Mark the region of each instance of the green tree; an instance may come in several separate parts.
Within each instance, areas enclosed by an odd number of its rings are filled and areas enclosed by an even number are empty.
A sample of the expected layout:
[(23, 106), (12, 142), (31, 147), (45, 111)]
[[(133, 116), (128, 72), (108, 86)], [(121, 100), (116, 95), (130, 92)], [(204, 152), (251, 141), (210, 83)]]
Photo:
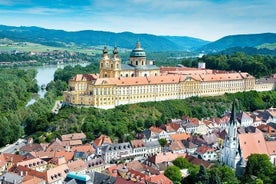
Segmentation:
[(182, 179), (182, 177), (180, 169), (176, 166), (170, 166), (165, 170), (164, 175), (169, 178), (169, 179), (173, 181), (174, 184), (180, 184), (180, 183)]
[(209, 177), (207, 173), (206, 168), (202, 165), (200, 165), (200, 168), (198, 174), (196, 176), (196, 181), (197, 183), (200, 182), (203, 184), (209, 184)]
[(217, 169), (213, 169), (209, 171), (209, 183), (212, 184), (221, 184), (221, 182), (222, 184), (221, 179), (219, 175), (219, 170)]
[(167, 145), (167, 140), (163, 138), (162, 138), (158, 140), (160, 145), (162, 146), (160, 147), (163, 147)]
[(270, 161), (269, 157), (265, 154), (251, 154), (248, 158), (245, 174), (243, 179), (245, 182), (249, 182), (252, 181), (252, 178), (256, 177), (260, 179), (265, 183), (268, 184), (272, 183), (272, 177), (274, 173), (274, 169), (272, 164)]

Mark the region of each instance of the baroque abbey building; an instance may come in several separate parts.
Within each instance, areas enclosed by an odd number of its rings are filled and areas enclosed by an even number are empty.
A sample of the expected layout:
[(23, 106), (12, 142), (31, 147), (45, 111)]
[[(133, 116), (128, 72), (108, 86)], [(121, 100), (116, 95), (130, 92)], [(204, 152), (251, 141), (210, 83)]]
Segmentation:
[(145, 51), (141, 47), (140, 43), (138, 42), (130, 54), (129, 60), (129, 64), (122, 64), (122, 62), (117, 48), (114, 49), (111, 57), (109, 54), (107, 48), (103, 49), (102, 57), (99, 62), (100, 64), (100, 74), (78, 74), (69, 80), (69, 90), (64, 92), (64, 102), (71, 105), (90, 106), (106, 109), (113, 108), (118, 105), (129, 104), (152, 101), (159, 101), (175, 99), (184, 99), (193, 96), (211, 96), (222, 95), (225, 93), (231, 93), (254, 90), (259, 91), (266, 91), (274, 89), (275, 80), (267, 79), (263, 79), (257, 80), (249, 74), (244, 72), (234, 72), (213, 70), (202, 67), (198, 68), (178, 67), (158, 67), (154, 65), (153, 61), (147, 60)]

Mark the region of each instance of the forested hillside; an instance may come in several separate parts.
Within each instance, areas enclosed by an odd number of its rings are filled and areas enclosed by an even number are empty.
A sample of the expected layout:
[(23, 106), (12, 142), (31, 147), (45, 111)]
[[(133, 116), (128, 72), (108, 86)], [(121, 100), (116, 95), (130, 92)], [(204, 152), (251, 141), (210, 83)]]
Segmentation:
[(103, 31), (98, 31), (86, 30), (82, 31), (70, 32), (59, 30), (46, 29), (37, 27), (17, 27), (0, 25), (0, 38), (7, 38), (11, 40), (18, 41), (37, 43), (44, 45), (59, 47), (65, 47), (74, 45), (85, 46), (100, 46), (107, 45), (112, 46), (116, 45), (121, 48), (131, 49), (135, 47), (135, 43), (139, 40), (142, 44), (142, 47), (149, 51), (174, 51), (185, 50), (193, 48), (198, 48), (210, 42), (199, 39), (188, 37), (183, 37), (179, 36), (177, 40), (163, 36), (159, 36), (148, 34), (137, 34), (129, 32), (116, 33)]
[(239, 52), (236, 53), (232, 55), (221, 54), (213, 55), (205, 55), (201, 58), (195, 58), (183, 59), (181, 63), (185, 66), (188, 66), (197, 67), (198, 62), (205, 62), (206, 64), (206, 68), (210, 69), (223, 70), (229, 70), (247, 72), (257, 78), (261, 77), (268, 76), (271, 74), (275, 74), (276, 72), (276, 56), (254, 55), (247, 55), (243, 53)]
[(38, 92), (38, 87), (34, 78), (37, 73), (33, 70), (27, 70), (27, 71), (16, 69), (10, 69), (8, 70), (4, 69), (0, 69), (0, 84), (1, 82), (0, 94), (0, 147), (6, 144), (16, 141), (23, 133), (22, 123), (23, 113), (21, 117), (21, 115), (16, 113), (21, 109), (25, 107), (26, 103), (30, 98), (32, 94)]
[(212, 42), (206, 45), (198, 50), (210, 53), (208, 52), (218, 52), (229, 48), (236, 47), (254, 47), (267, 43), (276, 43), (276, 33), (264, 33), (260, 34), (253, 34), (235, 35), (227, 36), (220, 39), (214, 42)]

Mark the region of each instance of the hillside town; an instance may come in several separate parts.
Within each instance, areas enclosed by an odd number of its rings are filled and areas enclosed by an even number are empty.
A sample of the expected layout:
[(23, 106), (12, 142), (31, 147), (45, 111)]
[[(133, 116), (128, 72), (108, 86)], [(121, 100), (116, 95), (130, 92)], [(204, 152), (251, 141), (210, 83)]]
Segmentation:
[[(136, 139), (126, 142), (115, 142), (107, 135), (101, 135), (91, 142), (87, 142), (85, 133), (75, 133), (63, 135), (54, 139), (51, 143), (34, 143), (31, 137), (29, 137), (26, 144), (14, 153), (1, 153), (0, 158), (0, 179), (1, 183), (22, 183), (26, 184), (31, 183), (100, 183), (129, 184), (133, 183), (166, 184), (172, 184), (173, 182), (163, 174), (166, 168), (172, 165), (174, 160), (179, 157), (183, 157), (193, 164), (203, 166), (208, 169), (217, 162), (225, 164), (235, 170), (237, 175), (243, 175), (247, 159), (252, 153), (265, 154), (269, 157), (272, 164), (276, 166), (276, 109), (272, 108), (263, 110), (257, 110), (253, 112), (237, 112), (234, 101), (231, 112), (227, 112), (221, 118), (215, 117), (200, 120), (196, 118), (184, 116), (180, 119), (172, 119), (158, 127), (153, 126), (136, 135)], [(181, 172), (183, 179), (189, 175), (188, 169), (182, 169)]]

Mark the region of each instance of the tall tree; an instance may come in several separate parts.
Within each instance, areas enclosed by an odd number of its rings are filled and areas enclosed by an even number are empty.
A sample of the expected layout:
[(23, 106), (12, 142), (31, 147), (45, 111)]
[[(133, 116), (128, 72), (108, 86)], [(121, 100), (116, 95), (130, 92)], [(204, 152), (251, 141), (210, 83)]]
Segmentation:
[(169, 166), (165, 171), (164, 175), (169, 178), (169, 179), (173, 181), (174, 184), (180, 184), (181, 180), (182, 180), (182, 176), (180, 170), (177, 166)]
[(266, 154), (251, 154), (248, 158), (245, 174), (244, 178), (242, 179), (246, 182), (250, 182), (252, 181), (254, 177), (256, 177), (260, 179), (265, 183), (267, 184), (271, 184), (273, 182), (272, 179), (273, 174), (275, 174), (274, 172), (274, 168), (269, 158)]
[(196, 176), (196, 181), (197, 183), (200, 182), (203, 184), (209, 184), (209, 177), (207, 173), (206, 168), (202, 165), (200, 165), (200, 168), (198, 174)]

